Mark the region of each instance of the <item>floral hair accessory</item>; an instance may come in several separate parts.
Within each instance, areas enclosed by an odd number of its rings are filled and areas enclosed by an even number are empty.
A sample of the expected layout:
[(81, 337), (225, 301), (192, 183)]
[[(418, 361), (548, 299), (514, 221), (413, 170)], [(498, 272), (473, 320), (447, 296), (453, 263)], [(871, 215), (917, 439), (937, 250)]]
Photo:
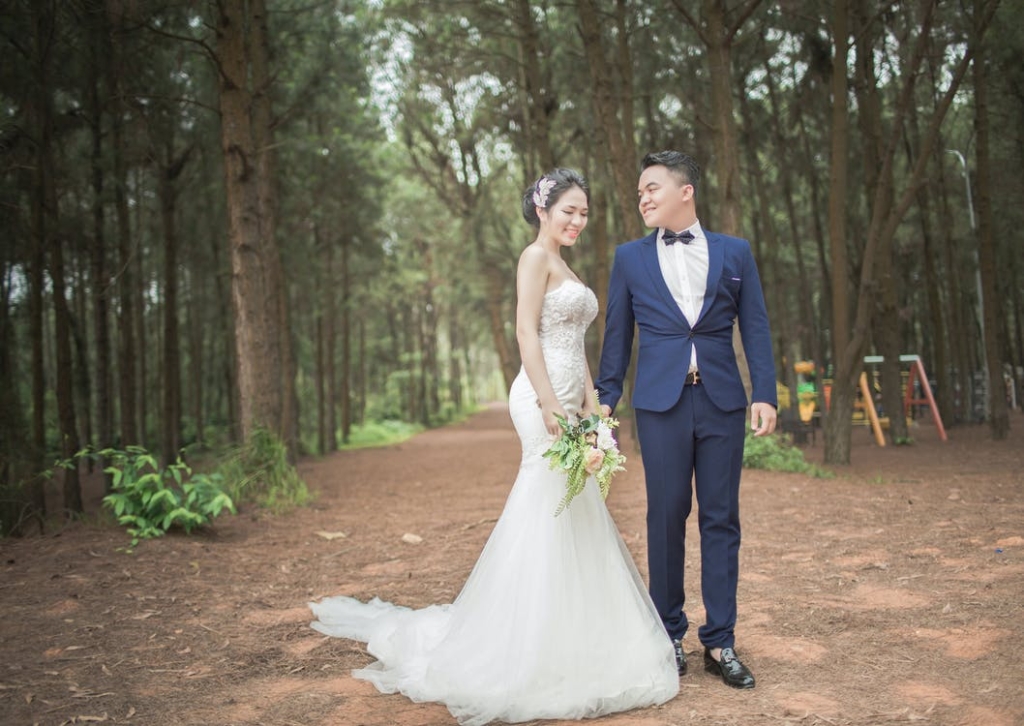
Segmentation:
[(536, 189), (533, 194), (532, 199), (537, 207), (546, 208), (549, 195), (556, 183), (556, 180), (545, 177), (543, 177), (536, 183)]

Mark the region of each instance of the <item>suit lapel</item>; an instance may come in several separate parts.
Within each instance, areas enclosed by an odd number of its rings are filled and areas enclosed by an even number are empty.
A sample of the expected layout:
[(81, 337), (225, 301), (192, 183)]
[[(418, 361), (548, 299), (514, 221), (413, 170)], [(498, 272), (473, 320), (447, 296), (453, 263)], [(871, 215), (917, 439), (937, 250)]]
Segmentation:
[(657, 229), (652, 234), (645, 238), (641, 244), (642, 257), (654, 287), (658, 292), (664, 302), (676, 315), (681, 323), (689, 330), (689, 324), (669, 289), (659, 262), (657, 246)]
[(708, 274), (703, 304), (697, 322), (701, 320), (712, 304), (717, 294), (718, 285), (722, 272), (724, 261), (724, 247), (718, 234), (705, 232), (708, 248)]

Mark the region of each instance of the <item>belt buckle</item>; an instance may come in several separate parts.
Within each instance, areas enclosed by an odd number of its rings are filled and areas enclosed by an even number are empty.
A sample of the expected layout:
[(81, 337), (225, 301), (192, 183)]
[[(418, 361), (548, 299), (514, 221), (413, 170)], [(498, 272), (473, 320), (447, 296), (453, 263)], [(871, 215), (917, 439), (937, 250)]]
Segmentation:
[(687, 378), (687, 382), (692, 385), (699, 384), (701, 379), (699, 371), (693, 371), (688, 373)]

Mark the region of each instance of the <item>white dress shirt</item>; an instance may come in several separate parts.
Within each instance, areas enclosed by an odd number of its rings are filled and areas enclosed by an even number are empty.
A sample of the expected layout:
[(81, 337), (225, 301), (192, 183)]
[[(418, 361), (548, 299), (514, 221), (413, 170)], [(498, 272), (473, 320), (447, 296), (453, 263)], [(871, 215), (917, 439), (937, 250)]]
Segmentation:
[[(706, 292), (709, 261), (707, 240), (698, 221), (687, 229), (695, 236), (687, 245), (679, 241), (672, 245), (666, 245), (662, 239), (665, 229), (659, 229), (657, 241), (658, 258), (664, 279), (676, 303), (692, 328), (696, 322), (704, 302)], [(688, 371), (697, 371), (697, 351), (695, 343), (691, 349), (691, 357)]]

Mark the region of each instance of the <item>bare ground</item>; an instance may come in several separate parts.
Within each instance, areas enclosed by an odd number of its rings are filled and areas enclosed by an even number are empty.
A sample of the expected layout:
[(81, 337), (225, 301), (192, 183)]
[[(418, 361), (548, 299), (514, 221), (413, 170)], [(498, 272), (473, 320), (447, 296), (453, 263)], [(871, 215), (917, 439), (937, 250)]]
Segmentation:
[[(276, 518), (254, 510), (220, 520), (211, 532), (146, 541), (131, 555), (119, 551), (127, 536), (98, 515), (45, 536), (0, 542), (0, 725), (118, 723), (166, 725), (429, 725), (454, 723), (444, 707), (380, 694), (348, 672), (371, 661), (361, 644), (327, 638), (308, 628), (307, 600), (335, 594), (382, 598), (415, 607), (454, 599), (497, 518), (518, 465), (518, 444), (504, 409), (499, 405), (459, 425), (425, 433), (398, 446), (342, 453), (301, 463), (300, 471), (319, 496), (313, 505)], [(991, 443), (984, 427), (956, 427), (945, 444), (927, 422), (914, 429), (915, 446), (879, 449), (864, 428), (854, 431), (854, 463), (831, 480), (747, 470), (742, 489), (744, 531), (737, 649), (759, 678), (755, 691), (735, 692), (701, 669), (697, 639), (689, 635), (690, 667), (677, 698), (661, 707), (604, 717), (598, 724), (641, 726), (695, 724), (800, 725), (932, 724), (974, 726), (1024, 725), (1024, 611), (1024, 418), (1014, 417), (1010, 441)], [(616, 480), (608, 504), (642, 572), (646, 572), (642, 467), (629, 441), (624, 442), (630, 469)], [(699, 601), (694, 541), (688, 568), (690, 602)], [(821, 461), (821, 437), (806, 450), (809, 460)], [(423, 537), (419, 544), (402, 541), (406, 533)], [(690, 620), (699, 623), (703, 615), (695, 603)]]

